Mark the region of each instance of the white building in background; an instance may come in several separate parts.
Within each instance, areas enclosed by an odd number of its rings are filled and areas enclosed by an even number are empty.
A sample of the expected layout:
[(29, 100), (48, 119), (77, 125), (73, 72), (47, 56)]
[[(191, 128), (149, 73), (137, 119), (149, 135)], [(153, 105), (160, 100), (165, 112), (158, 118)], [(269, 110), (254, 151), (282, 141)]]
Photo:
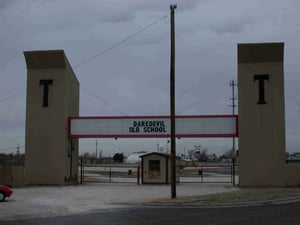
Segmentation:
[(149, 152), (145, 151), (138, 151), (140, 152), (135, 152), (129, 155), (126, 160), (126, 163), (135, 164), (140, 163), (141, 161), (141, 160), (140, 156), (145, 154)]

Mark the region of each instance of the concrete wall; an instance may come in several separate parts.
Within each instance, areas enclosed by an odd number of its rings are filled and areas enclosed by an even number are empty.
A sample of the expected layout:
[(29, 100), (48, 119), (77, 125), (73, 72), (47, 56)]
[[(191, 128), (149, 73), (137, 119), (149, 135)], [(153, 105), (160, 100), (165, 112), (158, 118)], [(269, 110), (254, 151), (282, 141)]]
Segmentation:
[(8, 186), (12, 186), (13, 182), (12, 166), (10, 165), (2, 164), (4, 165), (0, 165), (0, 184)]
[[(77, 176), (77, 166), (78, 148), (78, 141), (68, 139), (68, 116), (79, 116), (79, 83), (65, 55), (63, 50), (54, 50), (52, 51), (42, 51), (24, 52), (27, 68), (27, 96), (26, 119), (25, 162), (25, 182), (28, 184), (64, 184), (66, 178), (70, 180)], [(48, 86), (48, 90), (45, 91), (45, 85), (41, 83), (47, 80), (52, 82)], [(48, 103), (45, 107), (45, 97)], [(45, 96), (46, 91), (49, 95)]]
[[(261, 44), (238, 44), (238, 86), (239, 124), (239, 149), (240, 171), (240, 186), (285, 186), (285, 119), (283, 55), (284, 43), (263, 43)], [(263, 75), (269, 77), (261, 84), (257, 76)]]
[(21, 187), (25, 186), (25, 182), (24, 178), (25, 178), (24, 174), (25, 168), (23, 165), (16, 165), (12, 166), (12, 175), (13, 179), (12, 183), (12, 187), (16, 188), (17, 187)]
[(286, 180), (285, 180), (287, 188), (288, 187), (300, 187), (300, 165), (298, 164), (286, 164), (285, 169), (285, 176)]

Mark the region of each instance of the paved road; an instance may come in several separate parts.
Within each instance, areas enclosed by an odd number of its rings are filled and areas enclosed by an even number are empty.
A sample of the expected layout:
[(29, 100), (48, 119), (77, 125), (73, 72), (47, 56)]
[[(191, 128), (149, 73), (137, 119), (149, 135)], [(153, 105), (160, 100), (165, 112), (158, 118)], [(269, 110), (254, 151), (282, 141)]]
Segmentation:
[(259, 225), (300, 225), (300, 216), (299, 212), (300, 206), (300, 202), (292, 203), (277, 205), (269, 205), (242, 207), (224, 208), (199, 208), (177, 207), (136, 207), (119, 209), (97, 210), (84, 214), (80, 214), (56, 217), (11, 221), (0, 221), (0, 224), (11, 225), (70, 225), (68, 224), (77, 225), (153, 225), (197, 225), (201, 224), (210, 225), (248, 225), (252, 224)]
[[(125, 208), (133, 205), (137, 205), (157, 199), (165, 198), (170, 199), (170, 185), (143, 185), (114, 183), (112, 184), (99, 184), (53, 187), (38, 187), (16, 188), (11, 198), (7, 199), (7, 201), (0, 204), (0, 220), (14, 220), (18, 219), (48, 217), (75, 215), (79, 214), (92, 212), (98, 210), (120, 208)], [(177, 196), (194, 196), (233, 191), (238, 191), (239, 189), (229, 184), (205, 184), (190, 183), (186, 184), (177, 184)]]

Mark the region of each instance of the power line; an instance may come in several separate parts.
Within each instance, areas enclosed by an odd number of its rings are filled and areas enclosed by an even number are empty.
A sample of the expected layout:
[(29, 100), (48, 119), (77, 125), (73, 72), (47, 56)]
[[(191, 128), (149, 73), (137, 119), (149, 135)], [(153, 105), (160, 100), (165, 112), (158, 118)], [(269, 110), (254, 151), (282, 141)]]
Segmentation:
[(21, 90), (23, 91), (20, 91), (7, 97), (0, 99), (0, 102), (3, 102), (15, 97), (22, 94), (26, 92), (26, 90)]
[(196, 101), (192, 103), (186, 107), (185, 108), (184, 110), (183, 110), (176, 114), (179, 114), (177, 115), (181, 114), (186, 111), (192, 107), (196, 104), (197, 104), (204, 99), (205, 99), (213, 94), (218, 90), (227, 84), (229, 82), (225, 82), (225, 83), (219, 86), (211, 92), (206, 95), (202, 97)]
[(100, 56), (103, 55), (114, 48), (123, 43), (127, 41), (137, 35), (148, 29), (158, 23), (170, 15), (167, 15), (169, 14), (165, 15), (154, 22), (141, 29), (125, 38), (119, 41), (95, 55), (90, 57), (78, 64), (73, 67), (74, 69), (79, 67)]
[[(110, 46), (97, 54), (88, 58), (80, 63), (74, 66), (73, 69), (77, 68), (100, 56), (103, 55), (116, 47), (121, 44), (127, 41), (137, 35), (150, 28), (164, 19), (170, 15), (167, 14), (150, 24), (134, 33), (123, 39)], [(14, 97), (24, 93), (26, 92), (26, 90), (22, 90), (22, 91), (16, 93), (4, 98), (0, 99), (0, 102), (6, 101)]]
[(18, 150), (22, 147), (25, 147), (23, 146), (17, 145), (19, 146), (12, 147), (0, 148), (0, 151), (4, 151), (13, 150), (13, 149)]
[(129, 116), (127, 114), (119, 110), (110, 104), (104, 99), (92, 92), (82, 87), (81, 86), (81, 90), (82, 90), (91, 96), (99, 100), (105, 104), (107, 106), (113, 110), (116, 111), (125, 116)]

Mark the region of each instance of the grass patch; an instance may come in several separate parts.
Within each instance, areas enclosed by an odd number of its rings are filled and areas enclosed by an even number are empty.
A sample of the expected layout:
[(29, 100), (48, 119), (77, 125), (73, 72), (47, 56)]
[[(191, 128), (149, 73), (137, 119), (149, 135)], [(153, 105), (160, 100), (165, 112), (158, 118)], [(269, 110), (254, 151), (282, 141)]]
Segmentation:
[(198, 205), (196, 204), (203, 205), (226, 204), (250, 203), (260, 202), (287, 198), (296, 197), (300, 197), (300, 188), (242, 188), (241, 190), (223, 193), (214, 194), (202, 196), (184, 197), (180, 197), (176, 199), (160, 199), (154, 203), (163, 203), (167, 204), (169, 203), (181, 205), (180, 204)]

